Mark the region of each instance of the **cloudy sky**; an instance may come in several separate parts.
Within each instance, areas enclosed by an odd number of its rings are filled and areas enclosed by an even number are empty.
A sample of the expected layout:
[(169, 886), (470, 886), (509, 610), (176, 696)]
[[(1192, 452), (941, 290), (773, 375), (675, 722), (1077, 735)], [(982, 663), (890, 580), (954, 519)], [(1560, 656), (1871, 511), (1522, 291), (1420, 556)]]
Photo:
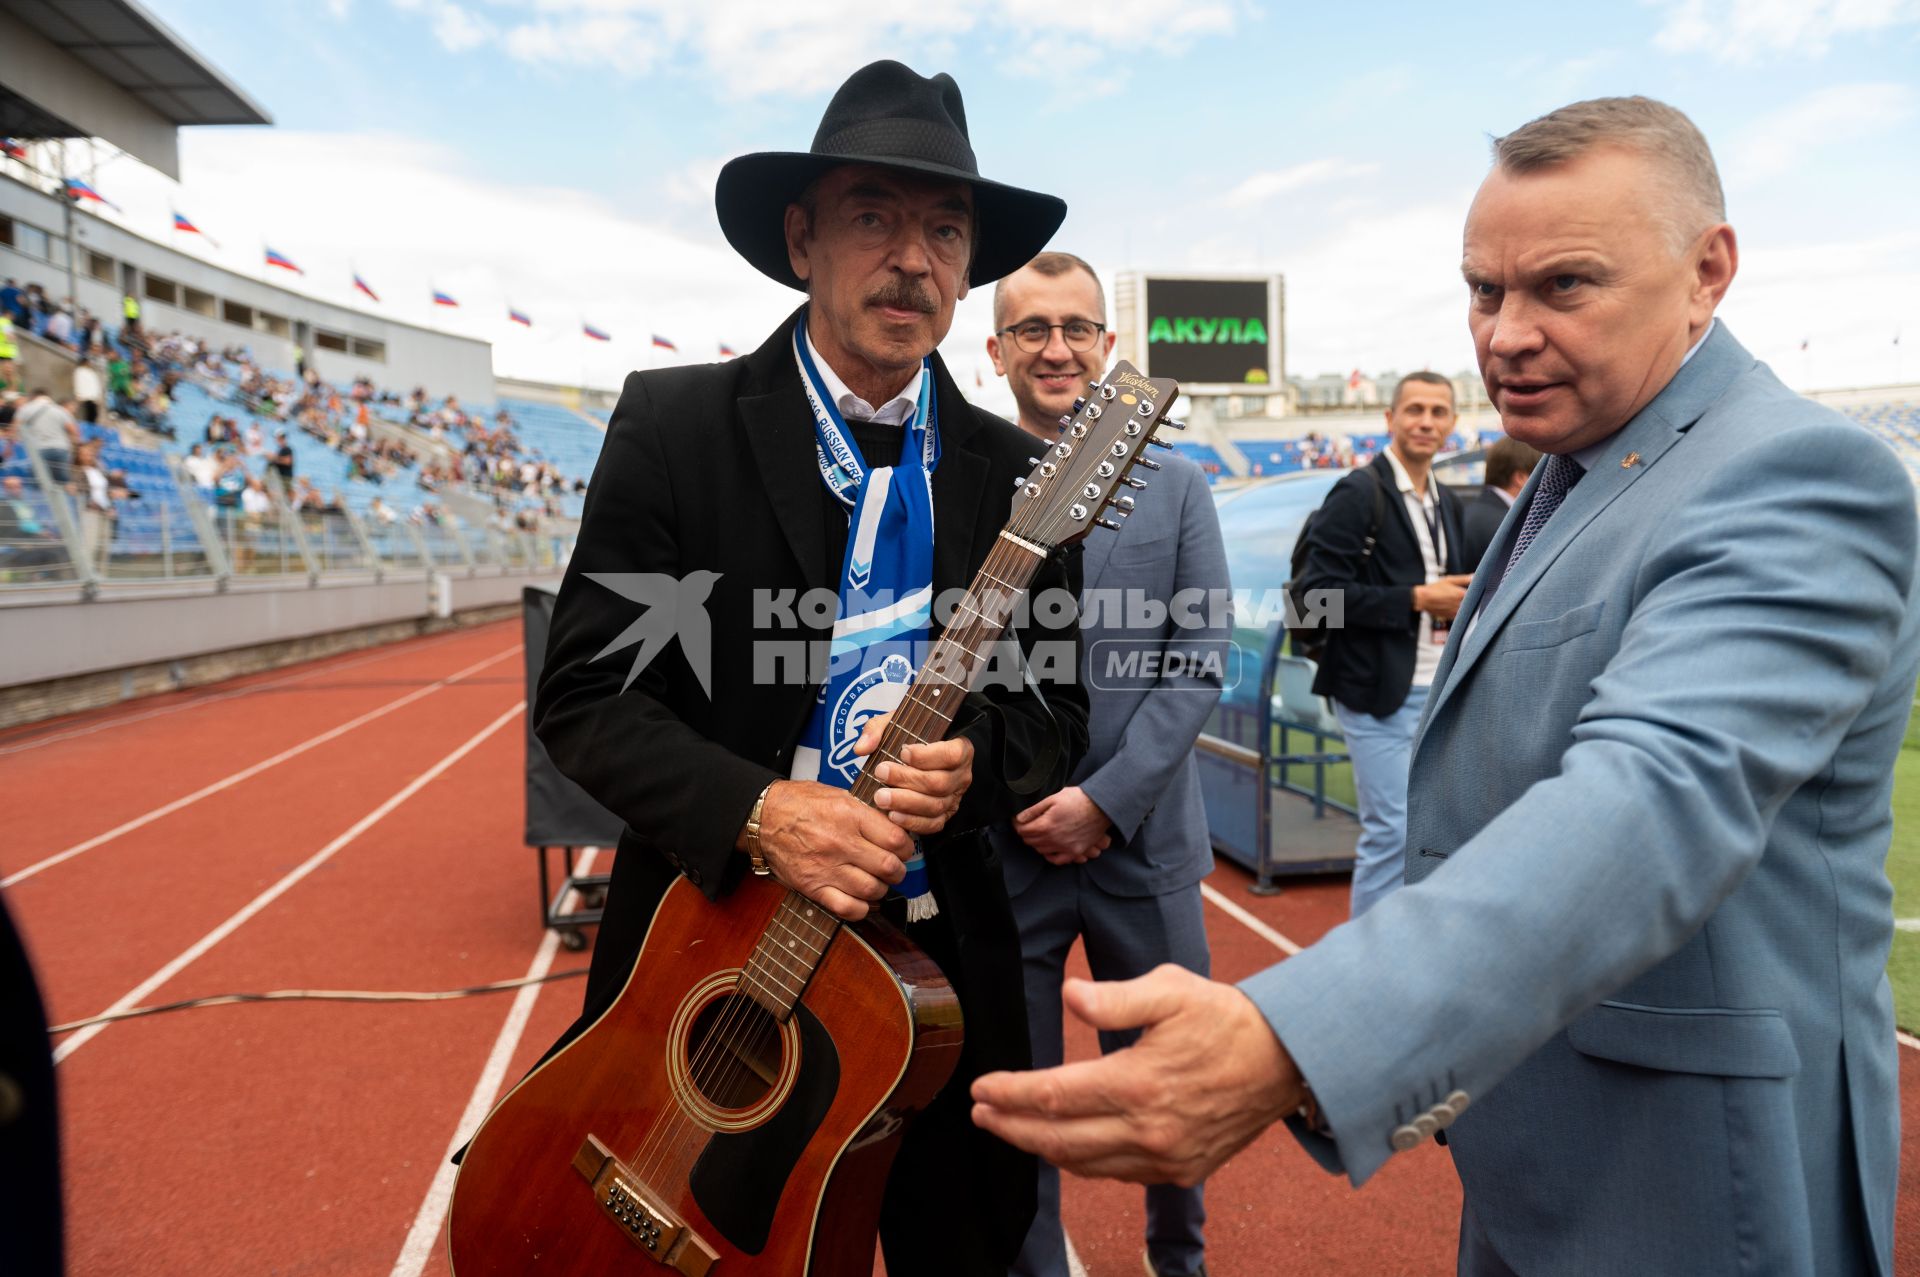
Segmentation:
[[(713, 222), (712, 179), (725, 159), (751, 149), (806, 149), (830, 91), (856, 66), (881, 56), (957, 76), (986, 175), (1064, 195), (1072, 210), (1056, 241), (1102, 269), (1282, 271), (1288, 280), (1288, 372), (1467, 367), (1472, 362), (1458, 268), (1461, 219), (1487, 161), (1487, 138), (1575, 98), (1640, 92), (1678, 104), (1700, 124), (1719, 157), (1744, 260), (1722, 318), (1792, 384), (1836, 387), (1920, 376), (1920, 0), (1610, 0), (1580, 5), (1262, 5), (1243, 0), (1121, 0), (1070, 6), (1021, 0), (273, 0), (144, 0), (151, 10), (268, 108), (275, 128), (186, 130), (179, 187), (123, 157), (98, 169), (96, 185), (126, 211), (120, 220), (164, 240), (174, 206), (220, 241), (219, 251), (183, 236), (181, 247), (257, 275), (264, 243), (300, 262), (312, 294), (351, 304), (354, 267), (382, 294), (381, 312), (492, 339), (499, 373), (606, 386), (656, 359), (649, 337), (668, 336), (692, 360), (756, 345), (796, 298), (734, 259)], [(990, 324), (985, 293), (964, 302), (943, 352), (965, 384), (976, 365), (995, 389), (981, 346)], [(429, 285), (455, 295), (459, 311), (431, 308)], [(535, 318), (531, 332), (507, 325), (508, 302)], [(608, 346), (583, 341), (582, 320), (613, 334)]]

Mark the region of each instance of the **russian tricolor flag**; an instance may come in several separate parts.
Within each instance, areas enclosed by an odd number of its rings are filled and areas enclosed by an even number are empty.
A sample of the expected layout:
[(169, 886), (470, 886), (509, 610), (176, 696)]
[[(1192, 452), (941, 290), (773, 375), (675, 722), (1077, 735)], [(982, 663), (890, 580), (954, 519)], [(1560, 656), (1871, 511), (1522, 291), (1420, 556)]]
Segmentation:
[(83, 180), (68, 176), (64, 181), (65, 190), (67, 195), (77, 201), (92, 201), (120, 211), (118, 207), (107, 200)]
[(352, 277), (353, 285), (355, 290), (365, 295), (374, 302), (378, 303), (380, 299), (373, 289), (369, 286), (365, 280), (355, 272)]
[(583, 324), (583, 333), (589, 339), (602, 342), (609, 342), (611, 339), (609, 334), (589, 324)]
[(737, 356), (737, 351), (725, 343), (720, 343), (718, 348), (721, 358), (732, 358)]
[(527, 314), (509, 306), (508, 311), (509, 322), (525, 327), (531, 328), (531, 319)]
[(265, 251), (265, 262), (268, 266), (281, 268), (304, 276), (304, 271), (288, 257), (268, 247)]
[(677, 352), (677, 347), (673, 342), (666, 338), (656, 334), (651, 337), (651, 345), (656, 348)]
[(215, 241), (184, 215), (175, 210), (171, 213), (173, 228), (176, 232), (185, 232), (199, 235), (215, 248), (220, 248), (219, 244)]
[(432, 292), (432, 305), (457, 308), (459, 303), (448, 294), (435, 288)]

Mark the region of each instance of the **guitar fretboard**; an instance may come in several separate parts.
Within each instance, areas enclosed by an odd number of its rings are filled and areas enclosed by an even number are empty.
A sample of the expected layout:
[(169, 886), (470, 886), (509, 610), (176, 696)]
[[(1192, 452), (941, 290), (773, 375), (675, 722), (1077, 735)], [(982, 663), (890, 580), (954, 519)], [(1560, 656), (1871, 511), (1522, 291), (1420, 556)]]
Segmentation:
[[(882, 784), (873, 778), (873, 768), (883, 761), (902, 762), (901, 754), (909, 745), (942, 741), (960, 707), (1004, 633), (1020, 599), (1045, 557), (1042, 549), (1003, 532), (920, 669), (907, 696), (891, 717), (878, 745), (850, 790), (855, 797), (869, 805)], [(744, 969), (739, 988), (784, 1023), (800, 999), (841, 923), (833, 914), (796, 892), (790, 891), (778, 907)]]

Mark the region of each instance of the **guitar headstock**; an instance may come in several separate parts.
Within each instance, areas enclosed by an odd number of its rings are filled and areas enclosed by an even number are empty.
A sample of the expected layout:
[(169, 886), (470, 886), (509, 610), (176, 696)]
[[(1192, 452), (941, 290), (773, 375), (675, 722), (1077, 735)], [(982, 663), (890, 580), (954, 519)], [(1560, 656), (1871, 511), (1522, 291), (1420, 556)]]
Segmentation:
[(1133, 507), (1133, 497), (1118, 492), (1123, 487), (1144, 488), (1147, 480), (1132, 473), (1136, 469), (1155, 471), (1162, 467), (1140, 454), (1150, 444), (1172, 449), (1155, 431), (1160, 428), (1181, 429), (1185, 425), (1166, 417), (1178, 395), (1178, 384), (1169, 378), (1147, 378), (1122, 359), (1098, 382), (1090, 383), (1088, 397), (1075, 403), (1074, 411), (1061, 419), (1062, 431), (1057, 441), (1036, 459), (1035, 468), (1021, 484), (1010, 531), (1034, 543), (1050, 548), (1078, 542), (1096, 526), (1116, 529)]

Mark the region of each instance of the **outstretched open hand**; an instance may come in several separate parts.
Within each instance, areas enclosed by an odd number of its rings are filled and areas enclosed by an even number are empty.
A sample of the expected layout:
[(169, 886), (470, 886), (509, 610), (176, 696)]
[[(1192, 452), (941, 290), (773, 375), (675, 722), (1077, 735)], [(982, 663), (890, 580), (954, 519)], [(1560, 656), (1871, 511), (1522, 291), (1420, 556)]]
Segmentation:
[(1135, 980), (1104, 983), (1070, 980), (1065, 986), (1065, 1005), (1082, 1020), (1100, 1030), (1145, 1029), (1135, 1045), (1099, 1058), (1026, 1073), (992, 1073), (975, 1080), (973, 1119), (977, 1125), (1078, 1175), (1154, 1183), (1198, 1184), (1274, 1122), (1298, 1108), (1304, 1093), (1297, 1069), (1254, 1004), (1234, 986), (1213, 982), (1168, 963)]

